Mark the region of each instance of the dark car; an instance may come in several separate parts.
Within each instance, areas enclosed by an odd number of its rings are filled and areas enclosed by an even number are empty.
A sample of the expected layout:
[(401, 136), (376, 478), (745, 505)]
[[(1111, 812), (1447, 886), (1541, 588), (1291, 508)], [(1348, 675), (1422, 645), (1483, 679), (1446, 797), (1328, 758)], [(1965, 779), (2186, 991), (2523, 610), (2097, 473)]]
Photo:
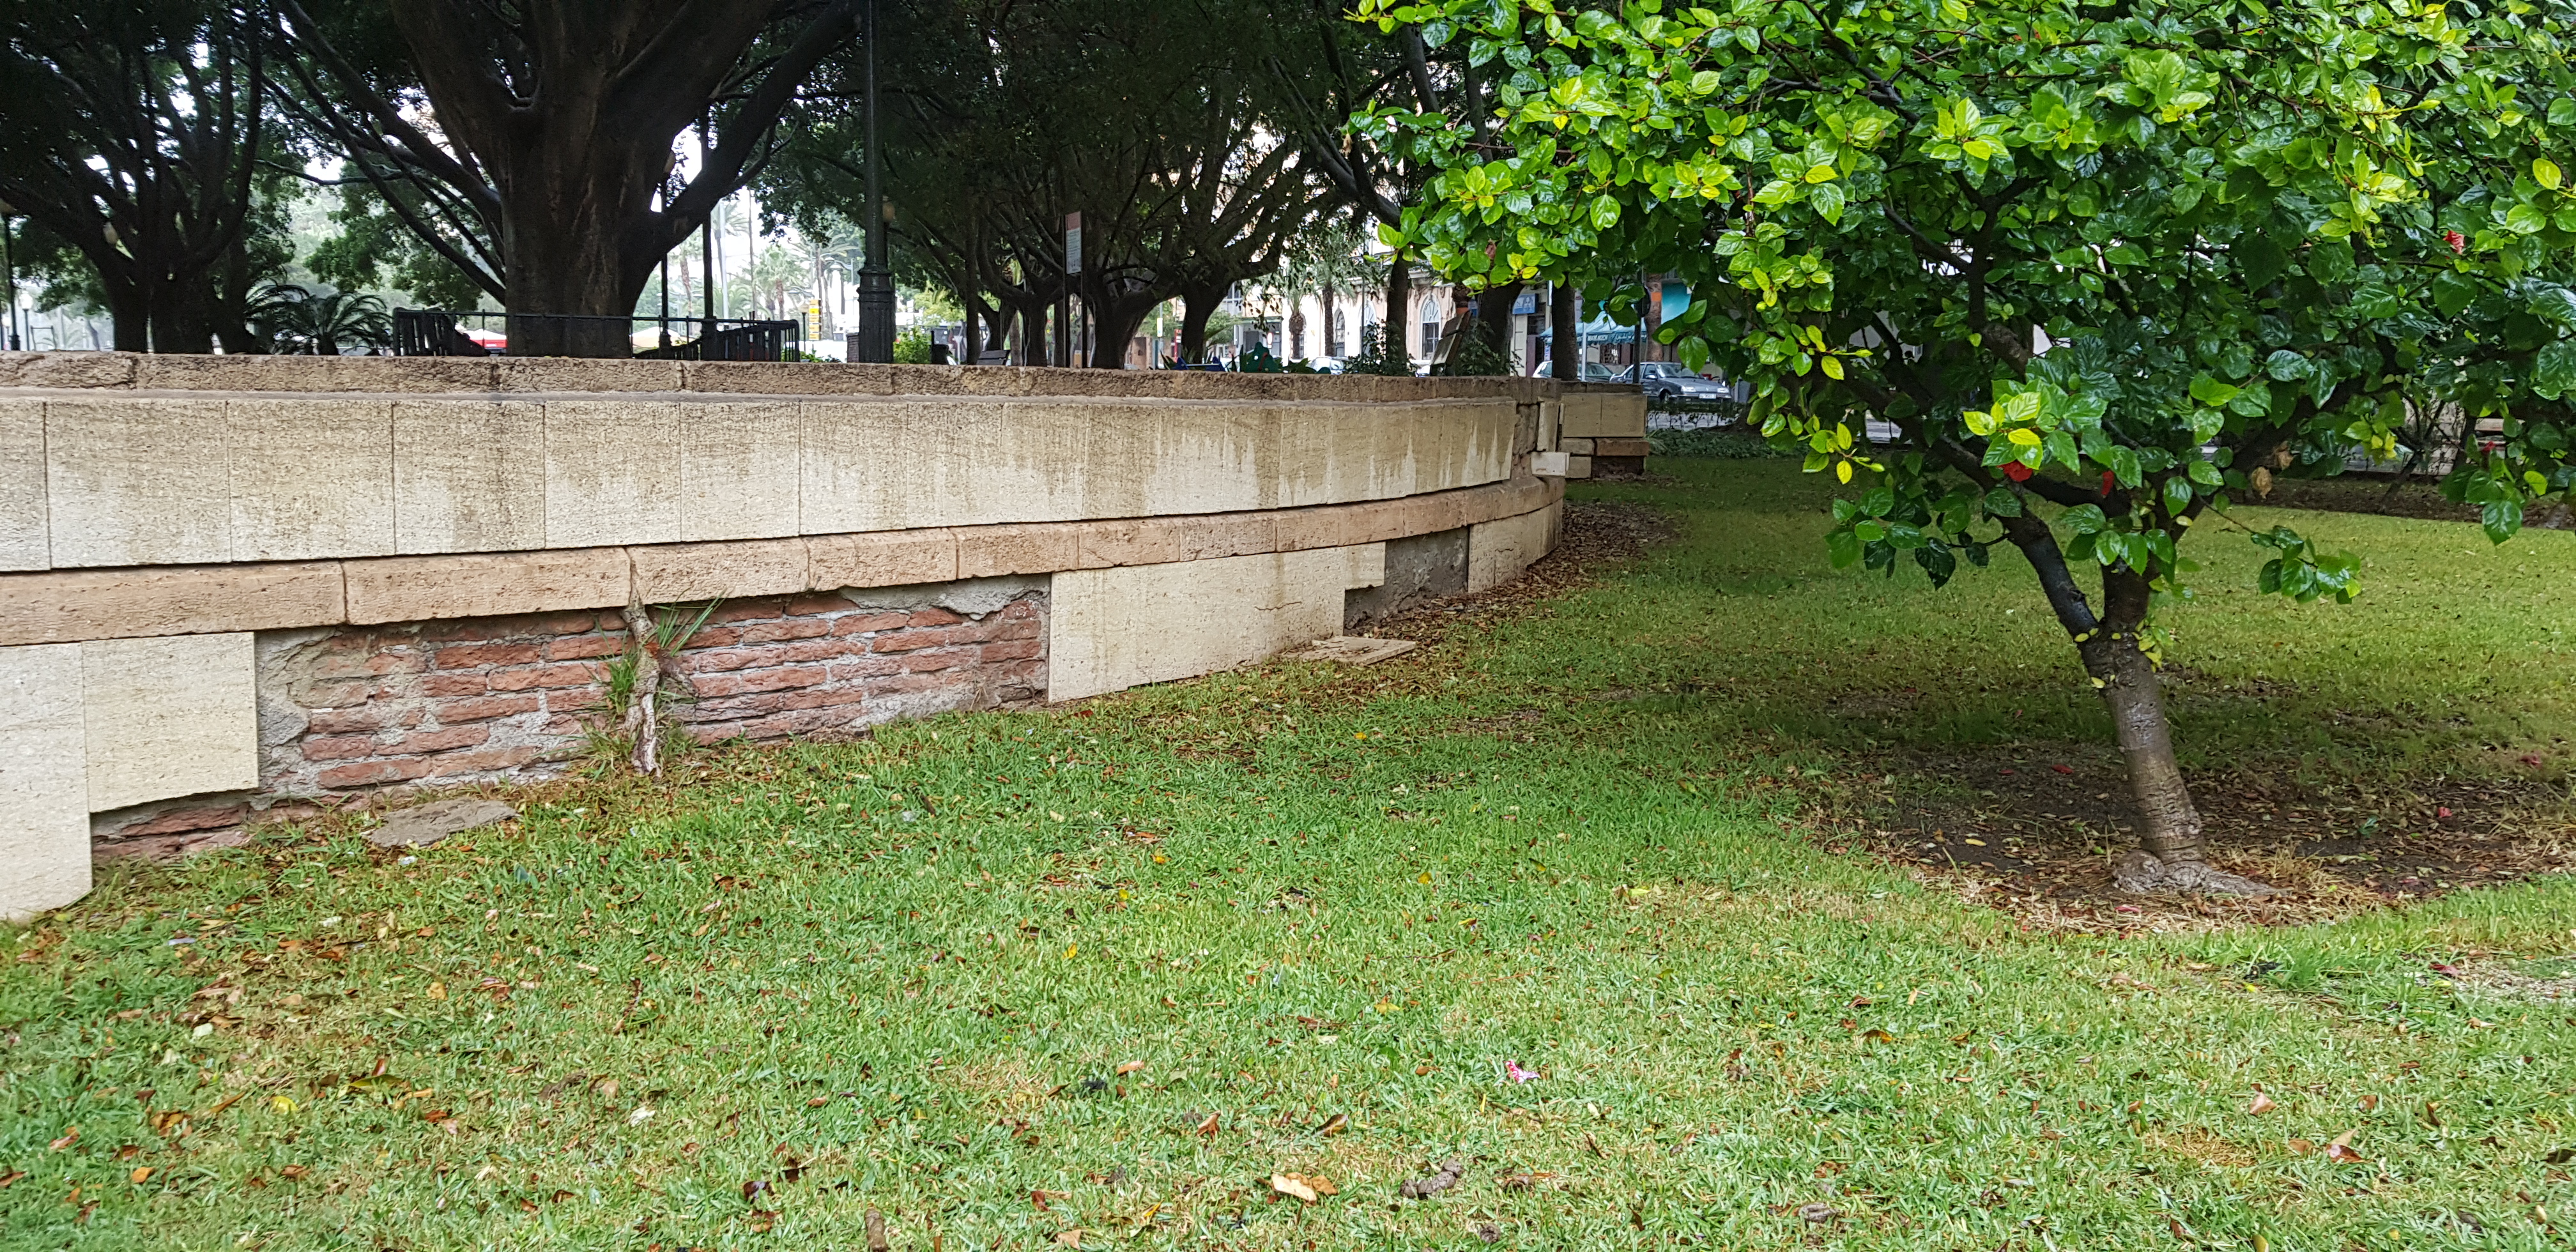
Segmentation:
[(1642, 387), (1650, 402), (1674, 400), (1723, 400), (1732, 398), (1732, 389), (1726, 384), (1695, 373), (1679, 363), (1665, 362), (1646, 362), (1622, 372), (1615, 381), (1632, 384), (1639, 383), (1638, 372), (1643, 371)]

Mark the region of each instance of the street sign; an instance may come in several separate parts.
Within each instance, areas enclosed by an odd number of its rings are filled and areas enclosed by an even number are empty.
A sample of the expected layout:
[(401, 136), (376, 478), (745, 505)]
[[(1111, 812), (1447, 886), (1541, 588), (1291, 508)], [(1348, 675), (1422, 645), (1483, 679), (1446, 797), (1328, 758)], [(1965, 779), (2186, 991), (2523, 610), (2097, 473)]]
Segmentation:
[(1082, 273), (1082, 236), (1081, 215), (1077, 213), (1067, 214), (1065, 229), (1066, 274), (1070, 275)]

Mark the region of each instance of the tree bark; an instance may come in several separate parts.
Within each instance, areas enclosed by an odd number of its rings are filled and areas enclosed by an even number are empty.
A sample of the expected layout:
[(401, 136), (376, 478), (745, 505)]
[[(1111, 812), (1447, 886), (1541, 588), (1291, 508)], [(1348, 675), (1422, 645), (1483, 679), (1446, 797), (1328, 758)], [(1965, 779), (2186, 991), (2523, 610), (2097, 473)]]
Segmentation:
[(2006, 536), (2030, 560), (2053, 612), (2072, 640), (2106, 707), (2125, 763), (2140, 825), (2140, 847), (2126, 855), (2113, 870), (2114, 885), (2130, 893), (2177, 891), (2251, 895), (2269, 894), (2269, 887), (2209, 866), (2204, 828), (2177, 762), (2154, 662), (2140, 647), (2153, 589), (2147, 575), (2123, 565), (2104, 570), (2104, 608), (2098, 617), (2074, 579), (2047, 523), (2027, 514), (2004, 520)]
[(1411, 370), (1409, 346), (1413, 321), (1411, 307), (1409, 264), (1400, 248), (1389, 257), (1386, 290), (1386, 309), (1383, 352), (1390, 370), (1409, 374)]
[(1231, 284), (1193, 287), (1182, 292), (1183, 307), (1181, 347), (1184, 364), (1205, 363), (1207, 326), (1213, 314), (1221, 304)]
[(1511, 357), (1510, 331), (1513, 307), (1522, 289), (1522, 283), (1515, 281), (1486, 289), (1478, 294), (1478, 320), (1488, 344), (1502, 354), (1508, 368)]
[(1580, 377), (1580, 362), (1577, 313), (1580, 293), (1572, 286), (1560, 281), (1552, 284), (1550, 304), (1551, 347), (1550, 362), (1552, 377), (1562, 381), (1577, 381)]

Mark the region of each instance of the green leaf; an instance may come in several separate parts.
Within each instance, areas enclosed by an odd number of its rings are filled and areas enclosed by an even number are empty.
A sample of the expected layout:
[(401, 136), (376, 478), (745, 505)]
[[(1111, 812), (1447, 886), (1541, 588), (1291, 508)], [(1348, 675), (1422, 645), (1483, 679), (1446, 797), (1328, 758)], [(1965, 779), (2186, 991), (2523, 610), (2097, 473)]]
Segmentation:
[(2528, 202), (2515, 205), (2507, 211), (2503, 224), (2507, 230), (2517, 234), (2528, 235), (2537, 233), (2548, 226), (2548, 216), (2538, 207)]
[(1994, 517), (2020, 517), (2023, 513), (2022, 503), (2017, 493), (2005, 488), (1998, 487), (1986, 493), (1982, 501), (1985, 512)]
[(2512, 500), (2501, 500), (2487, 503), (2481, 510), (2481, 526), (2493, 542), (2502, 543), (2514, 536), (2523, 526), (2523, 510), (2520, 503)]
[(2186, 475), (2175, 475), (2164, 479), (2162, 494), (2167, 512), (2178, 515), (2188, 508), (2194, 495), (2191, 479)]
[(2285, 382), (2296, 381), (2310, 377), (2314, 368), (2307, 358), (2292, 350), (2282, 349), (2272, 353), (2265, 362), (2265, 371), (2272, 379)]
[(2576, 127), (2576, 98), (2561, 97), (2552, 101), (2548, 108), (2547, 117), (2548, 124), (2555, 128), (2563, 128)]
[(1808, 199), (1812, 208), (1829, 222), (1839, 224), (1846, 202), (1846, 192), (1840, 182), (1828, 182), (1815, 185), (1808, 191)]
[(1596, 196), (1591, 208), (1591, 220), (1596, 229), (1607, 230), (1616, 225), (1619, 219), (1621, 210), (1618, 200), (1606, 194)]
[(2242, 388), (2224, 382), (2204, 374), (2196, 377), (2190, 385), (2189, 391), (2192, 397), (2203, 404), (2215, 407), (2225, 405), (2239, 394)]
[(2545, 157), (2534, 158), (2532, 165), (2533, 178), (2543, 187), (2554, 191), (2561, 187), (2564, 177), (2563, 172), (2557, 164)]
[(2576, 390), (2576, 340), (2561, 339), (2542, 347), (2535, 356), (2531, 380), (2532, 390), (2543, 399), (2552, 400)]
[(1828, 533), (1827, 541), (1831, 563), (1834, 568), (1847, 568), (1859, 560), (1861, 555), (1861, 541), (1852, 531), (1838, 529)]

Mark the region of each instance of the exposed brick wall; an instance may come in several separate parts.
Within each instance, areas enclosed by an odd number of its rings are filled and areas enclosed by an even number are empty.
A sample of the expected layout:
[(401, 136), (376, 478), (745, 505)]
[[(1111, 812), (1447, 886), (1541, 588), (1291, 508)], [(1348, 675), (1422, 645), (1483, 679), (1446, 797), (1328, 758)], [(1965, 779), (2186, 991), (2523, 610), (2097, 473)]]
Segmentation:
[[(268, 795), (317, 796), (406, 784), (446, 784), (522, 775), (578, 756), (605, 716), (606, 667), (628, 645), (624, 621), (616, 612), (577, 612), (273, 633), (261, 639), (263, 790)], [(840, 594), (748, 599), (723, 605), (683, 650), (679, 663), (694, 697), (672, 713), (701, 742), (829, 733), (932, 712), (1032, 704), (1045, 696), (1045, 599), (1029, 592), (974, 616), (939, 607), (867, 608)]]

